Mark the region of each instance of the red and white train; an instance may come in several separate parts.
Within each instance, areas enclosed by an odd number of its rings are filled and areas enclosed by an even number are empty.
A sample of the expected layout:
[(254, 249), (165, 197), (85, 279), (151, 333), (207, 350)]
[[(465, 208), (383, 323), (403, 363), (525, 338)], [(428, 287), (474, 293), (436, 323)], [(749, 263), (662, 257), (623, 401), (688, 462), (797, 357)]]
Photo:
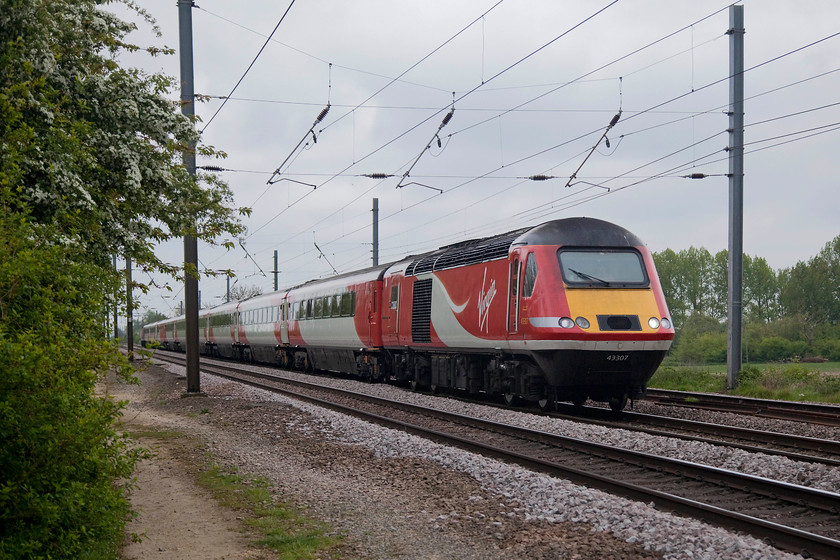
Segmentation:
[[(501, 395), (509, 404), (521, 398), (551, 409), (561, 399), (580, 404), (588, 398), (609, 403), (614, 410), (621, 410), (629, 398), (639, 398), (672, 343), (674, 330), (650, 252), (634, 234), (612, 223), (590, 218), (568, 218), (485, 238), (462, 242), (388, 264), (310, 282), (289, 289), (200, 311), (199, 317), (201, 349), (208, 355), (275, 363), (287, 368), (340, 372), (371, 380), (406, 382), (413, 388), (460, 391), (473, 395)], [(141, 344), (184, 350), (185, 320), (183, 316), (143, 326)]]

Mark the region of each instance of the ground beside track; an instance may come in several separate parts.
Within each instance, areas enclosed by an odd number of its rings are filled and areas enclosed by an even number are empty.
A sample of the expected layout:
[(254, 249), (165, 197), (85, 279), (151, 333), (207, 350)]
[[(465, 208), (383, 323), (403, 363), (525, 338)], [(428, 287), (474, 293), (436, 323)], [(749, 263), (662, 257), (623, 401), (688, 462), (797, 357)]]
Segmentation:
[(141, 466), (132, 504), (144, 511), (128, 530), (142, 535), (142, 542), (130, 544), (124, 551), (125, 559), (144, 558), (271, 558), (268, 553), (248, 546), (253, 537), (235, 512), (219, 507), (195, 485), (196, 467), (210, 457), (217, 462), (236, 466), (241, 473), (270, 477), (281, 499), (291, 501), (302, 511), (327, 523), (333, 532), (344, 536), (340, 545), (317, 556), (321, 558), (365, 559), (388, 558), (556, 558), (603, 559), (658, 558), (662, 556), (581, 524), (526, 521), (514, 513), (519, 503), (482, 490), (473, 478), (423, 459), (375, 457), (366, 449), (333, 442), (315, 427), (318, 422), (302, 411), (279, 402), (255, 403), (229, 391), (225, 385), (202, 380), (207, 397), (180, 398), (185, 388), (184, 379), (154, 365), (140, 374), (140, 387), (110, 382), (109, 390), (116, 398), (130, 400), (123, 419), (128, 431), (174, 434), (145, 441), (159, 447), (158, 456)]

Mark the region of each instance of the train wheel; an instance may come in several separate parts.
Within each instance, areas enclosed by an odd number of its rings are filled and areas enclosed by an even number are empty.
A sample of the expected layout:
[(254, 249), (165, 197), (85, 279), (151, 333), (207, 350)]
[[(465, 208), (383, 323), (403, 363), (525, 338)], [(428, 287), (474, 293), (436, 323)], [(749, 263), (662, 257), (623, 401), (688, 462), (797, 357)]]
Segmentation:
[(547, 396), (538, 400), (538, 405), (541, 411), (546, 412), (552, 412), (556, 410), (556, 399), (552, 397), (547, 397)]
[(519, 403), (519, 399), (517, 394), (507, 392), (509, 393), (503, 393), (503, 397), (505, 405), (509, 407), (516, 407)]
[(413, 380), (409, 381), (409, 386), (412, 392), (418, 392), (420, 389), (419, 382), (415, 379), (411, 379)]
[(617, 413), (622, 411), (626, 405), (628, 398), (626, 393), (618, 397), (611, 397), (609, 400), (609, 405), (612, 411)]

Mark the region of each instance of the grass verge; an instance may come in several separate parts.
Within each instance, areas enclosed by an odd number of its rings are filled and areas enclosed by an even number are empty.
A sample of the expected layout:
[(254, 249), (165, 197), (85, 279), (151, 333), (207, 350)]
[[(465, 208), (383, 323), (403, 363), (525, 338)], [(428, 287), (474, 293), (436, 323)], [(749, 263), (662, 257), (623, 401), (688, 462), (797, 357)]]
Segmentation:
[(210, 462), (202, 468), (198, 478), (199, 484), (211, 492), (221, 506), (244, 512), (244, 523), (255, 530), (262, 536), (255, 543), (272, 550), (283, 560), (315, 558), (318, 552), (333, 547), (341, 541), (340, 537), (330, 534), (329, 526), (319, 521), (309, 518), (287, 503), (274, 501), (271, 482), (264, 478), (238, 474), (236, 467), (224, 466)]
[(740, 371), (738, 387), (732, 391), (726, 390), (726, 375), (725, 366), (681, 366), (671, 365), (661, 366), (648, 383), (649, 387), (674, 390), (725, 393), (742, 396), (780, 400), (840, 403), (840, 364), (836, 363), (816, 364), (748, 364)]

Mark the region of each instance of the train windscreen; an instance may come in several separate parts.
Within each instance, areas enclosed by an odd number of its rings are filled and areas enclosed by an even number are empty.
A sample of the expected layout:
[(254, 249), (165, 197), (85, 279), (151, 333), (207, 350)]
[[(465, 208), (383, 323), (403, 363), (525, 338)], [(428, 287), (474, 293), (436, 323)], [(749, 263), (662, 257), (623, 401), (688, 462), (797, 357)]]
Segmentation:
[(630, 249), (611, 250), (599, 249), (560, 249), (557, 254), (564, 280), (568, 285), (586, 287), (647, 287), (649, 283), (641, 255), (637, 251)]

